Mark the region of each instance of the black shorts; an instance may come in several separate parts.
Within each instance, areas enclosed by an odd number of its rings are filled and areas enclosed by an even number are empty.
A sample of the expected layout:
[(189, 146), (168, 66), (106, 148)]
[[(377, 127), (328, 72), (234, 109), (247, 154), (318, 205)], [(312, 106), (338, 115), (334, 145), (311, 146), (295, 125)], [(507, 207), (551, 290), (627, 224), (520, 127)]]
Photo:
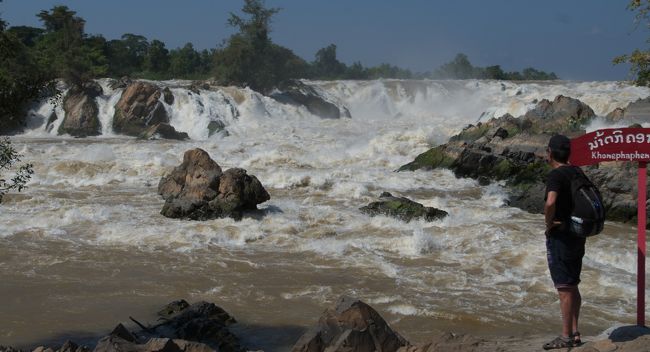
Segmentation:
[(577, 286), (580, 282), (580, 277), (582, 265), (582, 261), (585, 251), (585, 245), (586, 239), (575, 236), (569, 233), (558, 231), (554, 231), (547, 237), (546, 244), (548, 265), (552, 280), (556, 288), (567, 288)]

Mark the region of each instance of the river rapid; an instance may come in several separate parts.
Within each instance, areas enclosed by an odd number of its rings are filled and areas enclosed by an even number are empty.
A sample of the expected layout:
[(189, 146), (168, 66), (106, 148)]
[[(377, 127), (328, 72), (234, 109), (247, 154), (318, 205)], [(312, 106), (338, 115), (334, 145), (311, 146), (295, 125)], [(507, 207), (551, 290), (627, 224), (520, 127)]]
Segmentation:
[[(458, 179), (448, 170), (397, 173), (393, 171), (430, 147), (441, 144), (468, 124), (509, 113), (517, 117), (534, 106), (534, 101), (562, 94), (583, 100), (600, 116), (650, 94), (650, 90), (616, 82), (395, 81), (368, 81), (306, 82), (329, 100), (348, 108), (353, 118), (319, 119), (302, 107), (282, 104), (247, 89), (228, 88), (192, 93), (179, 82), (154, 82), (171, 88), (175, 99), (167, 108), (173, 127), (190, 135), (191, 141), (144, 141), (111, 133), (113, 107), (122, 93), (101, 80), (105, 95), (98, 97), (103, 136), (79, 139), (55, 135), (60, 117), (49, 133), (44, 123), (54, 110), (62, 117), (62, 108), (46, 101), (33, 107), (27, 132), (11, 139), (26, 161), (33, 163), (35, 174), (26, 191), (7, 196), (0, 209), (0, 344), (27, 347), (72, 336), (90, 341), (132, 316), (141, 321), (153, 321), (158, 308), (173, 299), (208, 300), (222, 307), (239, 321), (235, 329), (250, 348), (284, 351), (341, 295), (355, 296), (372, 305), (397, 330), (412, 342), (424, 342), (434, 329), (489, 335), (556, 334), (559, 328), (559, 304), (546, 267), (542, 216), (506, 206), (505, 190), (498, 184), (482, 186), (472, 179)], [(198, 147), (207, 151), (222, 168), (241, 167), (258, 177), (272, 198), (240, 221), (221, 219), (199, 222), (164, 218), (159, 212), (163, 203), (156, 189), (160, 177), (180, 163), (185, 150)], [(583, 270), (583, 334), (595, 334), (617, 323), (635, 322), (636, 229), (631, 226), (608, 222), (604, 234), (588, 240)], [(385, 190), (449, 212), (448, 218), (434, 222), (413, 221), (408, 224), (391, 218), (366, 216), (357, 209), (375, 200)], [(208, 136), (209, 121), (222, 121), (227, 131)], [(591, 128), (605, 126), (598, 119)]]

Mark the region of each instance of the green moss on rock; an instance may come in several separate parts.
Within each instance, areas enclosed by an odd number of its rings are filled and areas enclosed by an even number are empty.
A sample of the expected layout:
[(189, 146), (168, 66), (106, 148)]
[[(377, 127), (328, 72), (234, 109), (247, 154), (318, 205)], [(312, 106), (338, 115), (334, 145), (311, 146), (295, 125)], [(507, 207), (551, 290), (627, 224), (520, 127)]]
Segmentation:
[(440, 167), (444, 168), (448, 168), (454, 163), (454, 159), (446, 154), (444, 146), (438, 146), (427, 151), (417, 156), (414, 161), (403, 166), (398, 169), (398, 171), (414, 171), (420, 169), (432, 169)]

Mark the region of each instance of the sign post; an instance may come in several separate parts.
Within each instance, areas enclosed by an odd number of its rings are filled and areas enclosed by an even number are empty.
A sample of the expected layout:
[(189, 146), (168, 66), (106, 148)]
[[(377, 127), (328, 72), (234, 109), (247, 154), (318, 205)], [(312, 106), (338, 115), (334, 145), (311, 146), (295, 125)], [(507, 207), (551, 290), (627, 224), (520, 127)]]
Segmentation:
[(646, 243), (646, 200), (647, 170), (646, 165), (650, 160), (650, 128), (621, 128), (619, 129), (604, 129), (592, 132), (576, 138), (572, 139), (570, 163), (576, 166), (590, 165), (608, 161), (623, 161), (638, 162), (637, 233), (637, 326), (645, 326), (645, 281)]
[(637, 274), (638, 272), (637, 285), (637, 325), (641, 326), (645, 326), (645, 270), (646, 248), (646, 179), (647, 181), (646, 165), (646, 161), (639, 161), (638, 174), (638, 201), (637, 205), (638, 213), (637, 220), (638, 218), (638, 235), (637, 237), (638, 249)]

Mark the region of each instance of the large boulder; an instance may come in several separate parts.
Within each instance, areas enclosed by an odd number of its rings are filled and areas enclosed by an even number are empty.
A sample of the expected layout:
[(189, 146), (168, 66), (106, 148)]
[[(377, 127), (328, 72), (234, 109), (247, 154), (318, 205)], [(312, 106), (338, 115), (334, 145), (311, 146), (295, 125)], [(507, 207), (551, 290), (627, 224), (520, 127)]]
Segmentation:
[(122, 94), (120, 99), (115, 106), (115, 111), (113, 121), (113, 132), (133, 136), (140, 136), (151, 126), (162, 123), (169, 123), (169, 118), (163, 102), (161, 98), (168, 103), (173, 101), (173, 96), (168, 89), (162, 89), (150, 83), (140, 81), (136, 81), (129, 84)]
[(311, 114), (328, 119), (337, 119), (343, 117), (351, 118), (349, 110), (346, 107), (337, 105), (323, 97), (312, 87), (298, 80), (293, 80), (281, 87), (281, 91), (271, 95), (272, 98), (282, 103), (304, 106)]
[(102, 94), (102, 88), (96, 82), (92, 81), (84, 84), (82, 87), (74, 87), (69, 90), (63, 100), (63, 108), (65, 112), (64, 118), (58, 129), (58, 134), (68, 134), (77, 137), (95, 136), (101, 134), (101, 124), (98, 117), (99, 110), (95, 98)]
[(350, 351), (361, 352), (372, 352), (376, 351), (393, 352), (410, 344), (404, 338), (390, 328), (386, 321), (371, 307), (360, 300), (342, 296), (338, 301), (335, 307), (327, 309), (320, 318), (317, 325), (302, 336), (294, 346), (292, 352), (346, 352)]
[(577, 99), (559, 95), (551, 102), (546, 99), (541, 100), (534, 109), (527, 112), (524, 116), (524, 120), (530, 120), (533, 124), (532, 131), (537, 132), (547, 132), (551, 131), (555, 132), (576, 131), (580, 129), (596, 116), (593, 110), (586, 104)]
[(257, 205), (270, 199), (269, 194), (255, 176), (247, 174), (245, 169), (234, 168), (223, 172), (218, 164), (204, 150), (196, 148), (185, 152), (182, 164), (174, 169), (171, 173), (161, 178), (158, 188), (159, 194), (166, 200), (161, 213), (165, 216), (173, 218), (187, 218), (197, 220), (202, 220), (225, 217), (241, 218), (244, 211), (257, 209)]
[(413, 201), (404, 197), (394, 197), (391, 193), (385, 192), (381, 194), (379, 201), (373, 202), (366, 206), (360, 208), (361, 211), (372, 216), (381, 215), (395, 217), (403, 221), (409, 222), (414, 219), (421, 218), (427, 221), (434, 221), (443, 218), (449, 214), (445, 211), (431, 207), (426, 207), (419, 203)]
[[(476, 179), (483, 185), (495, 180), (504, 182), (509, 195), (508, 200), (510, 205), (535, 213), (543, 212), (546, 174), (551, 170), (545, 159), (548, 140), (555, 132), (574, 137), (584, 133), (583, 127), (593, 116), (593, 111), (583, 103), (575, 99), (559, 96), (552, 102), (543, 99), (533, 110), (518, 118), (508, 115), (475, 125), (470, 125), (445, 144), (433, 148), (419, 155), (411, 162), (401, 167), (398, 171), (441, 168), (450, 168), (457, 177), (468, 177)], [(609, 220), (631, 222), (636, 220), (636, 203), (634, 170), (619, 163), (604, 163), (597, 166), (583, 168), (592, 181), (599, 187), (604, 199)]]

